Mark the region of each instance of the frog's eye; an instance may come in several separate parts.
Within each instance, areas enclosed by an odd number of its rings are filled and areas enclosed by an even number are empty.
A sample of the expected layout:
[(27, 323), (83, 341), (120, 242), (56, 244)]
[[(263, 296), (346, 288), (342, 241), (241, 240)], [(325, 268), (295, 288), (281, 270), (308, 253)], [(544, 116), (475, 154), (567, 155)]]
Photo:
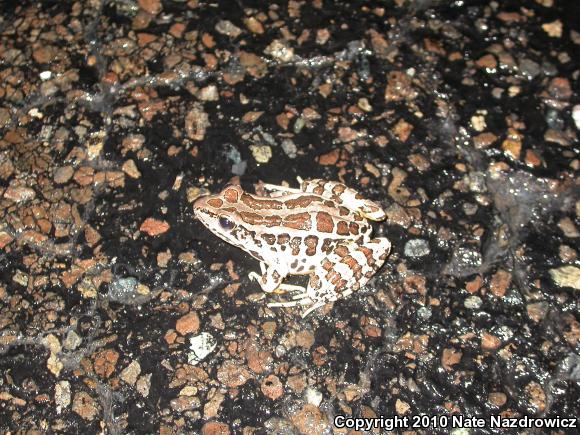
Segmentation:
[(225, 217), (220, 217), (219, 219), (219, 223), (221, 227), (225, 230), (231, 230), (235, 227), (235, 223)]

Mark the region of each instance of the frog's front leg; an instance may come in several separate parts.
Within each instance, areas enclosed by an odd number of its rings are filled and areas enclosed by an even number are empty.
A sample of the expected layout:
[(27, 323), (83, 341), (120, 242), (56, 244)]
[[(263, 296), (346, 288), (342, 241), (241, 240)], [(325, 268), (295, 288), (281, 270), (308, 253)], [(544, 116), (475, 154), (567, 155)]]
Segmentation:
[(270, 293), (277, 289), (280, 285), (286, 274), (280, 273), (275, 267), (266, 265), (265, 263), (261, 262), (260, 265), (261, 271), (261, 275), (256, 272), (252, 272), (248, 275), (248, 279), (257, 281), (260, 286), (265, 293)]
[(303, 287), (284, 284), (282, 282), (288, 273), (284, 268), (278, 265), (272, 266), (266, 265), (263, 261), (260, 263), (261, 275), (255, 272), (248, 273), (248, 279), (257, 281), (264, 292), (269, 293), (280, 291), (283, 292), (287, 291), (304, 290)]
[(301, 184), (301, 190), (305, 192), (316, 194), (342, 205), (352, 211), (360, 213), (364, 217), (371, 220), (380, 221), (385, 219), (386, 215), (380, 205), (375, 202), (365, 198), (357, 191), (349, 187), (342, 183), (334, 181), (328, 181), (320, 179), (305, 180)]

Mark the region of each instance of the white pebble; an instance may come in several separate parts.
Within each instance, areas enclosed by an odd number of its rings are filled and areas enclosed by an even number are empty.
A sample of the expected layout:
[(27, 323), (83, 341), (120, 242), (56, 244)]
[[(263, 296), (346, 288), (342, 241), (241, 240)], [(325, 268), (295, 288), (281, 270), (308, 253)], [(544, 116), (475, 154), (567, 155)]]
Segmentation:
[(307, 388), (305, 392), (305, 398), (307, 402), (308, 403), (317, 407), (319, 406), (322, 401), (323, 397), (322, 393), (319, 392), (319, 391), (312, 388)]
[(410, 257), (421, 257), (430, 254), (430, 249), (429, 245), (427, 241), (422, 239), (411, 239), (405, 244), (404, 251), (405, 256)]
[(469, 309), (476, 309), (480, 308), (482, 304), (482, 300), (480, 297), (476, 296), (470, 296), (466, 298), (464, 302), (464, 306)]
[(573, 107), (572, 116), (574, 120), (576, 128), (579, 130), (580, 130), (580, 104), (578, 104)]
[(188, 360), (189, 364), (193, 365), (197, 364), (207, 357), (217, 346), (217, 342), (211, 334), (207, 332), (202, 332), (202, 333), (190, 339), (190, 349), (192, 352), (188, 353)]

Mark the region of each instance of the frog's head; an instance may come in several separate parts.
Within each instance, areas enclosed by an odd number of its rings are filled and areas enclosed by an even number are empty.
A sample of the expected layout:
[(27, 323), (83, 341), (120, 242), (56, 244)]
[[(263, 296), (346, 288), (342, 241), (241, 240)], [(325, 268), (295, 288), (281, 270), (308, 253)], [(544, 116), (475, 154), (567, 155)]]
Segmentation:
[(235, 230), (239, 219), (237, 216), (238, 203), (243, 193), (242, 188), (238, 185), (227, 185), (221, 192), (215, 195), (209, 195), (200, 197), (194, 202), (193, 206), (195, 217), (205, 226), (215, 234), (226, 241), (234, 244), (237, 239)]

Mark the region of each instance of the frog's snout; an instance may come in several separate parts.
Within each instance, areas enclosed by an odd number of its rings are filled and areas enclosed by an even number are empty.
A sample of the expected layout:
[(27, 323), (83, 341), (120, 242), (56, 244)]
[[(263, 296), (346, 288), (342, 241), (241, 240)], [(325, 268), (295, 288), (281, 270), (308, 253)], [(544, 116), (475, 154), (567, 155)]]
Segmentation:
[(193, 207), (194, 215), (200, 211), (206, 204), (206, 196), (202, 196), (198, 198), (193, 202)]
[(193, 203), (193, 213), (195, 218), (203, 223), (204, 221), (204, 217), (207, 216), (208, 210), (208, 205), (207, 201), (209, 196), (205, 195), (196, 199)]

